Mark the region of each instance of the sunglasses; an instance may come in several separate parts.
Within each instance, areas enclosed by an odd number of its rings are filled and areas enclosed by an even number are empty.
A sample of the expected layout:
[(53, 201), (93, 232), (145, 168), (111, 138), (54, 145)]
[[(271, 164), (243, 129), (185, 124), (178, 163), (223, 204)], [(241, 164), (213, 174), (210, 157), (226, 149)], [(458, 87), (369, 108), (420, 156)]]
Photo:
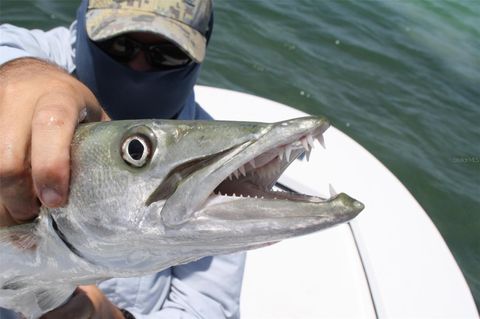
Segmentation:
[(145, 54), (147, 62), (154, 67), (164, 69), (174, 68), (184, 66), (192, 62), (191, 58), (174, 44), (169, 42), (157, 44), (144, 44), (136, 41), (126, 36), (119, 36), (108, 40), (96, 43), (100, 48), (110, 56), (121, 63), (129, 63), (141, 49)]

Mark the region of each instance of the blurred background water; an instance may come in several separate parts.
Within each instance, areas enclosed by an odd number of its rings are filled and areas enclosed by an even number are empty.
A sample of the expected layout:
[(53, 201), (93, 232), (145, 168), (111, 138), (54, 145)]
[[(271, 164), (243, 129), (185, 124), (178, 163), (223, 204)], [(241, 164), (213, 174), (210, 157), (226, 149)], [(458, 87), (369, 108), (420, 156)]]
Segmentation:
[[(336, 127), (345, 132), (365, 147), (384, 163), (407, 187), (421, 204), (442, 234), (466, 277), (478, 306), (480, 299), (480, 1), (402, 1), (238, 0), (217, 0), (214, 32), (200, 80), (201, 84), (242, 91), (274, 100), (308, 112), (327, 116)], [(68, 26), (74, 17), (78, 1), (66, 0), (0, 0), (0, 21), (30, 28), (48, 29), (60, 25)]]

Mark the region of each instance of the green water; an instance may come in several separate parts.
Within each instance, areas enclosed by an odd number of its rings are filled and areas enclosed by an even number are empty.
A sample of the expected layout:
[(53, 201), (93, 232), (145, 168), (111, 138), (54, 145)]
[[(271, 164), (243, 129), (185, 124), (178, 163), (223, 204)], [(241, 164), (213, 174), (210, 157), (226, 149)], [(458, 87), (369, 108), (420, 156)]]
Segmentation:
[[(480, 1), (388, 1), (250, 0), (217, 0), (216, 5), (216, 26), (199, 83), (251, 93), (290, 105), (310, 113), (326, 115), (336, 127), (347, 133), (379, 158), (408, 188), (427, 212), (444, 237), (466, 277), (478, 305), (480, 305), (480, 54)], [(58, 25), (68, 25), (75, 13), (76, 1), (0, 0), (0, 21), (32, 28), (46, 29)]]

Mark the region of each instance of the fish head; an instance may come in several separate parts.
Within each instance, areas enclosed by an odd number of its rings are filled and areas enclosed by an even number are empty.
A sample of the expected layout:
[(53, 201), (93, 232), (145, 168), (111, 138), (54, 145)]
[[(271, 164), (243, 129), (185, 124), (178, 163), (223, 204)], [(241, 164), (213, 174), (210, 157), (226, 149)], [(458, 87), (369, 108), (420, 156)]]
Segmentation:
[(207, 121), (135, 120), (84, 124), (77, 129), (72, 146), (72, 175), (69, 202), (63, 210), (51, 214), (56, 226), (76, 252), (89, 260), (119, 269), (156, 270), (211, 255), (229, 253), (258, 247), (287, 238), (308, 233), (350, 220), (363, 209), (363, 204), (342, 193), (328, 200), (312, 196), (271, 191), (283, 171), (300, 155), (311, 150), (315, 139), (322, 140), (322, 135), (329, 125), (323, 117), (308, 117), (274, 123)]

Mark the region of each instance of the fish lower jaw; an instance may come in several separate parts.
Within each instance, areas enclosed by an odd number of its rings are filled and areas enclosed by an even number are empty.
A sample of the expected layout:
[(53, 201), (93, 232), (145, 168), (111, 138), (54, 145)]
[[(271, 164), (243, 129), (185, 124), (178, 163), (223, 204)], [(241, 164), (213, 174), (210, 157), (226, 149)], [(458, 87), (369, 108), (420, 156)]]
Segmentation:
[(274, 200), (279, 201), (283, 200), (288, 201), (298, 201), (314, 203), (319, 203), (327, 201), (329, 199), (309, 195), (301, 194), (275, 187), (275, 190), (272, 189), (260, 188), (254, 184), (246, 183), (235, 184), (229, 181), (222, 183), (225, 187), (218, 188), (211, 194), (207, 200), (206, 206), (213, 204), (225, 203), (230, 201), (239, 200)]

